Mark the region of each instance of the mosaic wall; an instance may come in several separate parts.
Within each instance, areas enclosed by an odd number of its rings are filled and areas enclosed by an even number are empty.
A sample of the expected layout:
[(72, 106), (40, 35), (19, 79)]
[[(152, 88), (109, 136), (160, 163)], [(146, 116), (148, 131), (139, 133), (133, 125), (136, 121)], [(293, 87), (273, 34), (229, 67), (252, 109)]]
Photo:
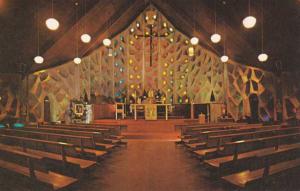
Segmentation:
[[(125, 30), (113, 39), (113, 58), (106, 61), (112, 61), (113, 71), (115, 75), (113, 79), (115, 85), (113, 97), (118, 97), (123, 94), (127, 95), (127, 99), (131, 96), (141, 96), (144, 90), (159, 90), (165, 95), (167, 103), (182, 103), (192, 101), (196, 103), (209, 103), (213, 91), (216, 102), (224, 102), (224, 65), (220, 62), (218, 57), (207, 51), (198, 45), (193, 47), (189, 42), (189, 38), (175, 29), (173, 25), (161, 14), (157, 11), (150, 13), (146, 10)], [(193, 48), (194, 55), (188, 56), (188, 48)], [(153, 17), (153, 28), (148, 27), (152, 16)]]
[(257, 95), (259, 102), (259, 115), (262, 120), (266, 120), (274, 117), (274, 99), (275, 91), (273, 88), (273, 76), (271, 73), (265, 72), (259, 69), (245, 66), (237, 64), (227, 64), (228, 81), (227, 94), (227, 104), (228, 112), (232, 115), (234, 119), (239, 119), (246, 116), (251, 116), (251, 110), (250, 106), (249, 97), (252, 93), (253, 94)]
[(20, 103), (21, 100), (19, 96), (18, 97), (20, 90), (20, 83), (21, 81), (20, 76), (16, 75), (5, 75), (1, 74), (0, 77), (0, 121), (1, 121), (6, 118), (18, 118), (20, 115), (21, 104)]
[[(221, 63), (218, 56), (206, 50), (199, 45), (193, 47), (189, 42), (189, 38), (176, 29), (162, 14), (155, 10), (155, 18), (146, 10), (122, 32), (113, 38), (110, 49), (102, 46), (83, 59), (81, 65), (76, 65), (71, 61), (55, 68), (30, 75), (30, 111), (32, 120), (43, 120), (43, 101), (47, 95), (51, 103), (51, 121), (63, 120), (70, 99), (82, 97), (86, 91), (88, 96), (100, 103), (126, 95), (128, 100), (130, 96), (142, 95), (144, 90), (160, 90), (165, 95), (167, 103), (183, 103), (187, 102), (202, 103), (210, 103), (213, 96), (216, 103), (227, 103), (228, 111), (236, 120), (250, 115), (249, 95), (255, 94), (259, 97), (259, 114), (261, 119), (273, 118), (274, 114), (275, 92), (273, 88), (274, 80), (271, 74), (258, 69), (230, 62), (226, 64)], [(154, 24), (152, 31), (145, 25), (149, 24), (150, 16)], [(292, 104), (299, 106), (299, 102), (295, 102), (292, 97)], [(150, 47), (152, 43), (152, 52)]]

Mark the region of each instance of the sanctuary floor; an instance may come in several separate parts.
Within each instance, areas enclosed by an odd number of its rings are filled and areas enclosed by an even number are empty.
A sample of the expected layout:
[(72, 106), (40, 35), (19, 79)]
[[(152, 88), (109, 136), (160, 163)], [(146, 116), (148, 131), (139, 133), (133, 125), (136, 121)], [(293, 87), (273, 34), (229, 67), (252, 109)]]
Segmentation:
[(191, 191), (211, 190), (218, 191), (223, 191), (222, 186), (218, 181), (209, 179), (205, 171), (200, 165), (198, 160), (188, 155), (180, 146), (176, 146), (173, 141), (157, 140), (140, 140), (129, 140), (127, 148), (115, 152), (108, 158), (106, 158), (99, 168), (91, 174), (92, 176), (83, 182), (75, 191), (83, 191), (87, 190), (92, 191), (98, 191), (102, 190), (109, 191)]
[(92, 176), (82, 183), (75, 191), (99, 191), (101, 190), (110, 191), (194, 191), (209, 190), (220, 191), (224, 190), (219, 182), (215, 180), (211, 180), (205, 170), (203, 170), (198, 160), (185, 151), (174, 143), (178, 138), (179, 132), (174, 129), (174, 124), (182, 122), (182, 120), (161, 120), (155, 121), (135, 120), (129, 120), (113, 121), (107, 120), (108, 123), (113, 122), (129, 125), (123, 133), (128, 139), (128, 146), (113, 153), (103, 161), (99, 168), (91, 174)]

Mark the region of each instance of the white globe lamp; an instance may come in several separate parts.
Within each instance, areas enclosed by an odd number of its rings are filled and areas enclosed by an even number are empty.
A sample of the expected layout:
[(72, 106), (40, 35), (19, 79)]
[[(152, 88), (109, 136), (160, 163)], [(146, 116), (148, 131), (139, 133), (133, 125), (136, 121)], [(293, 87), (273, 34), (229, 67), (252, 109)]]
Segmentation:
[(111, 40), (107, 38), (106, 37), (103, 41), (103, 45), (107, 47), (109, 47), (111, 44)]
[(77, 57), (73, 59), (74, 63), (76, 64), (80, 64), (81, 62), (81, 58)]
[(89, 43), (91, 40), (91, 36), (90, 35), (85, 33), (86, 34), (82, 34), (81, 37), (81, 41), (84, 43)]
[(261, 62), (266, 62), (268, 59), (268, 55), (266, 53), (262, 53), (258, 55), (258, 60)]
[(244, 18), (242, 22), (243, 22), (243, 26), (248, 29), (253, 28), (255, 26), (256, 22), (256, 18), (253, 16), (248, 16)]
[(54, 18), (48, 18), (45, 23), (46, 23), (47, 28), (54, 31), (55, 29), (56, 31), (59, 27), (59, 22)]
[(44, 62), (44, 58), (41, 56), (38, 56), (34, 57), (34, 62), (37, 64), (42, 64)]
[(211, 35), (211, 40), (213, 43), (217, 43), (220, 42), (221, 38), (221, 35), (217, 33), (213, 33), (215, 34)]

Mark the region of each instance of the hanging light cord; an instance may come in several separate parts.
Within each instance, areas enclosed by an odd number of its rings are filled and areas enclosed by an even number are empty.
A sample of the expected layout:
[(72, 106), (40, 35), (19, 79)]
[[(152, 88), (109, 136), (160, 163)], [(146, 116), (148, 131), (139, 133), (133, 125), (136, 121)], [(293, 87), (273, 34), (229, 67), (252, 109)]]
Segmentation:
[[(86, 0), (84, 0), (84, 16), (86, 13)], [(84, 21), (84, 33), (86, 33), (86, 21)]]
[(38, 0), (37, 7), (37, 49), (38, 57), (40, 54), (39, 46), (40, 44), (39, 29), (39, 0)]
[(52, 19), (54, 15), (54, 2), (53, 1), (55, 0), (52, 0), (51, 3), (51, 9)]
[(224, 52), (223, 50), (225, 56), (226, 54), (226, 35), (224, 33)]
[(217, 20), (216, 7), (216, 0), (214, 0), (214, 18), (215, 24), (214, 29), (215, 27), (215, 34), (217, 30)]
[(76, 27), (76, 36), (75, 34), (76, 38), (76, 55), (78, 58), (78, 42), (77, 38), (78, 34), (78, 25), (77, 21), (78, 17), (78, 2), (75, 3), (76, 7), (76, 23), (75, 21)]
[(262, 21), (261, 34), (261, 40), (262, 40), (261, 44), (262, 48), (261, 46), (262, 50), (263, 53), (264, 49), (264, 31), (263, 33), (264, 29), (264, 11), (263, 4), (263, 0), (262, 1), (262, 13), (261, 11), (262, 15), (262, 17), (261, 15), (262, 19), (261, 23)]
[[(196, 26), (195, 21), (196, 23), (195, 18), (195, 5), (193, 7), (193, 33), (196, 33), (195, 32), (195, 24)], [(195, 4), (195, 0), (194, 3)], [(195, 35), (196, 34), (194, 34), (194, 35)]]
[(248, 11), (250, 17), (251, 9), (251, 0), (248, 0)]

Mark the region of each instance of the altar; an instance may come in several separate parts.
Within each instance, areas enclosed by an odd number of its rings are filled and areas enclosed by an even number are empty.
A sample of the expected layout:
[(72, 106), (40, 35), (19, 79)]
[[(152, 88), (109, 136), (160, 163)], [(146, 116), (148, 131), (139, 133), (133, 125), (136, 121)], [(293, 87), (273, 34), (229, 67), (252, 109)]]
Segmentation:
[(142, 103), (140, 104), (131, 104), (130, 107), (131, 112), (135, 113), (134, 114), (134, 119), (137, 120), (137, 110), (141, 110), (144, 111), (145, 120), (157, 120), (158, 107), (161, 106), (165, 107), (165, 120), (168, 120), (168, 114), (169, 108), (167, 107), (171, 107), (171, 104), (164, 104), (146, 103)]

